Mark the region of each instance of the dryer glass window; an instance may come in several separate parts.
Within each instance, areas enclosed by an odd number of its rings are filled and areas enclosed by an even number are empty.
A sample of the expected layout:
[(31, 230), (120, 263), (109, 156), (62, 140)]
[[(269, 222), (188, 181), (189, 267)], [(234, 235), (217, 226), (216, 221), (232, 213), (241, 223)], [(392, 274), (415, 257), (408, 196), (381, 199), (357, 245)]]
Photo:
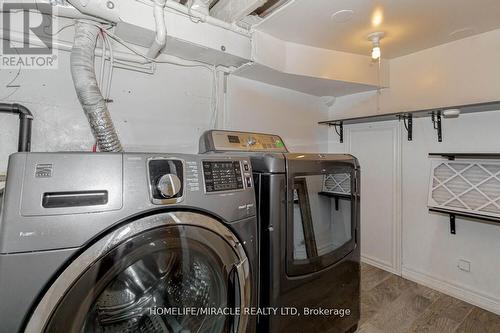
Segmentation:
[[(337, 175), (325, 175), (312, 175), (298, 176), (294, 178), (293, 199), (293, 259), (297, 261), (308, 260), (334, 253), (352, 239), (351, 208), (350, 179), (349, 174), (345, 174), (341, 177)], [(334, 180), (338, 186), (331, 186)]]
[(139, 235), (114, 249), (87, 270), (66, 295), (56, 310), (47, 328), (47, 332), (147, 332), (163, 333), (172, 332), (231, 332), (238, 319), (234, 314), (217, 312), (209, 313), (213, 309), (233, 309), (239, 300), (239, 288), (233, 267), (239, 261), (232, 248), (215, 233), (200, 228), (181, 226), (171, 226)]

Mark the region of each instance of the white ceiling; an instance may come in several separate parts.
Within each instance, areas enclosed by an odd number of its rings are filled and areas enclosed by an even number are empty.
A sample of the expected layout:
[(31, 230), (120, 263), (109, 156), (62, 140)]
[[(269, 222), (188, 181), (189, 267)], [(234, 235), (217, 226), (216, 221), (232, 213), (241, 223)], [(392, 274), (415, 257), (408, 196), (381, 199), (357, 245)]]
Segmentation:
[[(262, 22), (257, 29), (283, 40), (322, 48), (367, 55), (370, 55), (371, 43), (367, 39), (368, 33), (382, 30), (387, 35), (381, 40), (382, 58), (393, 58), (480, 33), (500, 28), (500, 0), (294, 0), (290, 4), (275, 13)], [(344, 21), (345, 17), (341, 17), (336, 21), (332, 19), (332, 14), (341, 10), (353, 10), (350, 20)], [(372, 22), (374, 14), (381, 11), (383, 19), (379, 26), (375, 26)]]

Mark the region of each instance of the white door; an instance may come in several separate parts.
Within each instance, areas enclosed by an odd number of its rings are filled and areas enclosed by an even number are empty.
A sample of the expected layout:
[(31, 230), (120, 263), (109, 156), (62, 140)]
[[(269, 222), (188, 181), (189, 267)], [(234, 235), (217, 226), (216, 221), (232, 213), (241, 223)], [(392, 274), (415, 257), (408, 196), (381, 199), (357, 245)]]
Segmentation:
[(358, 158), (361, 166), (361, 253), (363, 261), (399, 275), (401, 274), (401, 217), (400, 204), (401, 182), (400, 151), (400, 126), (398, 121), (390, 122), (352, 125), (347, 127), (348, 151)]

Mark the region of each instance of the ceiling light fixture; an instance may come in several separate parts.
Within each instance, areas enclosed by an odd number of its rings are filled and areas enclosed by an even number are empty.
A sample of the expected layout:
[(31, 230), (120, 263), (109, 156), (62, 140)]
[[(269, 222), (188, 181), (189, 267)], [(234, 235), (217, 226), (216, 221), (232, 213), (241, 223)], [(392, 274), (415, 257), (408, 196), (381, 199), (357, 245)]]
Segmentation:
[(371, 56), (373, 60), (377, 60), (381, 58), (380, 40), (385, 36), (385, 32), (374, 32), (372, 33), (371, 33), (367, 36), (368, 40), (372, 42), (372, 47)]

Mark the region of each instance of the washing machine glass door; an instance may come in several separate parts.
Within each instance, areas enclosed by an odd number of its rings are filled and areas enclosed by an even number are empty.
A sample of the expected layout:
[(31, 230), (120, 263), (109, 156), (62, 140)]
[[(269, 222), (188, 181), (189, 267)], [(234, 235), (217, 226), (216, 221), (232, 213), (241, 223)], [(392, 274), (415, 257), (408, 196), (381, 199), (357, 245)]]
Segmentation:
[(119, 229), (97, 242), (75, 260), (55, 282), (37, 308), (27, 327), (27, 332), (156, 332), (160, 333), (173, 332), (245, 332), (247, 319), (238, 312), (238, 308), (249, 306), (249, 267), (243, 250), (232, 233), (219, 222), (206, 216), (190, 213), (168, 213), (134, 222)]

